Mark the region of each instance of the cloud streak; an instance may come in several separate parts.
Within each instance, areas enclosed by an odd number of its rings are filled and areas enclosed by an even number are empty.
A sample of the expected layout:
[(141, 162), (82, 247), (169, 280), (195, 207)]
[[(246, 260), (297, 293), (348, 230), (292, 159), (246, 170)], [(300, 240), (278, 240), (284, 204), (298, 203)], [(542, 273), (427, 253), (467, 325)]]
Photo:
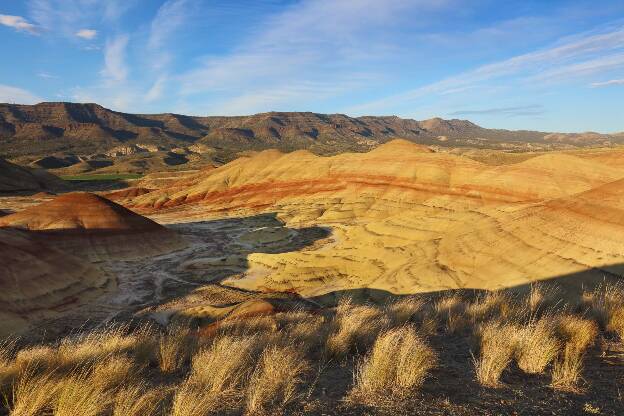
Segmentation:
[(75, 33), (76, 36), (83, 39), (87, 40), (91, 40), (95, 38), (97, 35), (97, 31), (92, 29), (81, 29)]
[(33, 24), (29, 22), (21, 16), (8, 15), (0, 14), (0, 24), (5, 26), (10, 27), (18, 31), (26, 32), (32, 34), (38, 34), (37, 27)]
[(104, 54), (105, 65), (101, 73), (104, 78), (110, 83), (117, 83), (125, 81), (128, 75), (128, 68), (125, 61), (126, 50), (129, 39), (128, 35), (120, 35), (112, 39), (109, 39), (106, 43)]
[(612, 79), (614, 80), (610, 80), (602, 82), (595, 82), (590, 84), (591, 87), (595, 88), (613, 86), (617, 86), (624, 85), (624, 79)]
[(484, 109), (474, 110), (459, 110), (448, 114), (451, 116), (462, 116), (485, 115), (500, 115), (512, 117), (521, 116), (530, 116), (541, 115), (545, 113), (543, 106), (538, 104), (531, 105), (508, 107), (501, 107)]
[(412, 104), (420, 99), (434, 95), (441, 95), (445, 92), (467, 88), (474, 88), (482, 84), (497, 80), (512, 82), (525, 80), (533, 85), (538, 82), (565, 82), (577, 77), (617, 68), (624, 67), (624, 56), (618, 52), (624, 48), (624, 28), (618, 27), (602, 33), (588, 33), (562, 40), (552, 47), (517, 56), (498, 62), (488, 64), (466, 72), (401, 93), (352, 107), (351, 111), (357, 113), (383, 110)]

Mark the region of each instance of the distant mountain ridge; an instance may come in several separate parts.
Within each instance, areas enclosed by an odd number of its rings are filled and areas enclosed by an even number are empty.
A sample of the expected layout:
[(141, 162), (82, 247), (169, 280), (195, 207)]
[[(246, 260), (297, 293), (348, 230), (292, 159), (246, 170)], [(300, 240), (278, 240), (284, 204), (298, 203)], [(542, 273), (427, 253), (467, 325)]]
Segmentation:
[(514, 131), (483, 128), (467, 120), (446, 120), (438, 118), (421, 121), (390, 116), (378, 116), (351, 117), (340, 114), (321, 114), (306, 112), (275, 112), (244, 116), (218, 116), (198, 117), (167, 113), (148, 115), (130, 114), (109, 110), (97, 104), (59, 103), (41, 103), (36, 105), (0, 104), (0, 156), (28, 161), (54, 154), (69, 154), (81, 156), (105, 154), (120, 146), (156, 146), (168, 150), (200, 145), (213, 150), (217, 161), (224, 162), (236, 158), (239, 152), (275, 148), (284, 151), (307, 149), (318, 154), (335, 154), (347, 151), (366, 151), (394, 138), (402, 138), (421, 144), (448, 147), (484, 147), (507, 148), (534, 143), (538, 148), (567, 147), (608, 146), (624, 142), (624, 134), (608, 135), (595, 133), (579, 134), (552, 133), (533, 131)]

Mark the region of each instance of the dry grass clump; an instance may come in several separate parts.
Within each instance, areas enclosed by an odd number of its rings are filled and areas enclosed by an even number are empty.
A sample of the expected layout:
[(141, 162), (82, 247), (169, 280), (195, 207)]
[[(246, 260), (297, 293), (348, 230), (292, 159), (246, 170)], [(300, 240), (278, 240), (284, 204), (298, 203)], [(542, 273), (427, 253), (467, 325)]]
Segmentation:
[(555, 390), (570, 391), (576, 391), (582, 375), (583, 353), (577, 350), (571, 345), (566, 345), (565, 349), (558, 359), (555, 361), (552, 373), (552, 380), (551, 385)]
[(160, 370), (164, 373), (173, 373), (183, 368), (191, 358), (196, 346), (196, 339), (190, 333), (189, 329), (179, 326), (177, 326), (170, 329), (160, 337), (158, 345), (158, 362)]
[(528, 324), (522, 327), (516, 335), (516, 341), (515, 356), (519, 367), (525, 372), (531, 374), (540, 374), (544, 372), (546, 368), (557, 356), (561, 347), (561, 343), (556, 336), (556, 328), (554, 320), (548, 317), (545, 317), (538, 320), (529, 322)]
[(362, 400), (376, 402), (380, 397), (393, 396), (403, 396), (411, 394), (416, 389), (422, 385), (428, 373), (436, 364), (436, 354), (423, 340), (412, 326), (404, 326), (387, 331), (378, 337), (369, 355), (355, 368), (355, 385), (351, 395)]
[(341, 300), (336, 308), (336, 314), (331, 324), (330, 333), (328, 337), (326, 345), (328, 354), (337, 357), (342, 357), (350, 352), (357, 351), (364, 351), (373, 343), (378, 333), (389, 326), (390, 322), (388, 318), (381, 309), (370, 305), (355, 305), (349, 300)]
[(385, 307), (385, 311), (393, 324), (398, 326), (406, 324), (415, 320), (415, 319), (423, 314), (426, 303), (425, 299), (419, 297), (411, 296), (409, 297), (401, 298), (390, 303)]
[(47, 371), (51, 371), (57, 369), (61, 363), (57, 349), (50, 346), (43, 346), (34, 346), (22, 349), (17, 353), (14, 361), (15, 365), (20, 371), (37, 372), (41, 373)]
[(559, 335), (565, 343), (566, 347), (570, 348), (574, 351), (581, 353), (587, 350), (590, 346), (594, 344), (599, 332), (599, 328), (595, 321), (570, 314), (563, 314), (556, 317), (556, 327)]
[(266, 349), (262, 354), (249, 383), (247, 394), (246, 407), (247, 411), (252, 414), (277, 414), (297, 398), (299, 387), (303, 382), (304, 375), (310, 371), (310, 366), (301, 352), (292, 347), (277, 347), (273, 346)]
[(480, 384), (490, 387), (498, 387), (500, 384), (500, 377), (512, 360), (516, 342), (517, 326), (510, 324), (504, 324), (497, 322), (490, 322), (485, 324), (479, 329), (480, 345), (480, 354), (478, 359), (474, 359), (476, 377)]
[(467, 327), (466, 314), (466, 305), (464, 299), (460, 296), (456, 294), (443, 297), (434, 304), (434, 309), (438, 317), (446, 323), (446, 327), (451, 333)]
[(122, 389), (117, 392), (114, 399), (113, 404), (112, 416), (150, 416), (154, 415), (158, 412), (163, 393), (161, 390), (149, 390), (146, 385), (137, 384)]
[[(617, 332), (620, 319), (620, 312), (624, 307), (624, 285), (617, 283), (607, 283), (598, 287), (592, 292), (584, 294), (586, 303), (588, 303), (595, 318), (604, 329), (610, 330)], [(614, 329), (609, 329), (610, 327)]]
[(519, 308), (516, 301), (510, 292), (501, 290), (489, 291), (484, 294), (479, 294), (473, 302), (466, 307), (466, 314), (474, 326), (492, 320), (511, 321), (515, 321), (524, 314)]
[(27, 370), (19, 375), (12, 388), (12, 393), (8, 405), (11, 416), (37, 416), (42, 414), (51, 413), (54, 400), (60, 387), (59, 382), (49, 373), (43, 375)]
[(545, 311), (555, 306), (558, 298), (559, 289), (553, 285), (548, 285), (542, 282), (533, 282), (530, 287), (530, 291), (526, 299), (526, 305), (532, 316)]
[(280, 322), (282, 329), (282, 333), (285, 335), (284, 339), (301, 349), (310, 352), (316, 349), (325, 342), (328, 334), (328, 327), (326, 317), (321, 315), (316, 315), (305, 312), (287, 312), (289, 313), (280, 314), (277, 318)]
[(107, 408), (110, 402), (110, 392), (103, 388), (106, 383), (104, 379), (94, 379), (83, 373), (68, 377), (61, 380), (58, 387), (58, 396), (53, 405), (54, 416), (73, 416), (77, 415), (88, 416), (98, 416)]
[(111, 356), (95, 364), (92, 371), (91, 376), (92, 383), (96, 384), (104, 391), (112, 390), (116, 389), (133, 381), (138, 377), (138, 369), (134, 360), (124, 356)]

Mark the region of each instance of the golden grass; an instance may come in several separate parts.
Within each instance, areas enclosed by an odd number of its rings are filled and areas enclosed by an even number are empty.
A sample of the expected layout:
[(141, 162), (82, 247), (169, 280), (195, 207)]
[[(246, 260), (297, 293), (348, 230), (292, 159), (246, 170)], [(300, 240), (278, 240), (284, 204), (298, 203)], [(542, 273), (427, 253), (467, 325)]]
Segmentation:
[(515, 351), (516, 337), (518, 330), (517, 326), (509, 324), (502, 324), (498, 322), (490, 322), (485, 324), (479, 329), (480, 345), (480, 353), (479, 358), (474, 358), (476, 377), (480, 384), (490, 387), (496, 387), (500, 386), (500, 378), (503, 372), (511, 362)]
[(578, 385), (582, 375), (583, 361), (583, 354), (568, 344), (560, 356), (555, 362), (552, 373), (552, 380), (551, 385), (555, 390), (570, 391), (578, 391)]
[(599, 328), (595, 321), (578, 316), (569, 314), (563, 314), (556, 317), (556, 327), (560, 338), (562, 338), (566, 346), (579, 353), (585, 352), (588, 348), (594, 344), (599, 332)]
[(252, 414), (280, 414), (283, 409), (297, 398), (299, 386), (304, 383), (303, 376), (310, 371), (310, 366), (301, 352), (292, 347), (282, 347), (270, 346), (262, 354), (249, 383), (247, 394), (246, 407), (247, 411)]
[(385, 307), (385, 311), (388, 316), (394, 325), (398, 326), (406, 324), (413, 321), (424, 312), (424, 308), (427, 302), (424, 298), (411, 296), (412, 297), (401, 298), (390, 303)]
[(560, 341), (556, 336), (556, 328), (554, 320), (549, 317), (545, 317), (538, 320), (530, 322), (524, 326), (516, 333), (515, 350), (515, 355), (519, 368), (525, 372), (531, 374), (540, 374), (544, 372), (546, 368), (557, 356), (561, 347)]
[(13, 386), (9, 407), (11, 416), (36, 416), (51, 412), (54, 400), (60, 387), (59, 383), (51, 374), (39, 375), (30, 370), (27, 370), (20, 374)]
[(71, 376), (60, 381), (58, 388), (58, 396), (54, 403), (53, 407), (55, 416), (73, 416), (77, 415), (88, 416), (97, 416), (104, 412), (110, 403), (110, 392), (103, 388), (107, 381), (100, 379), (94, 379), (83, 373)]
[(456, 294), (443, 297), (434, 304), (434, 309), (438, 317), (446, 324), (446, 328), (451, 332), (455, 332), (459, 330), (467, 327), (466, 313), (466, 305), (464, 299), (460, 296)]
[(158, 362), (160, 370), (164, 373), (172, 373), (181, 370), (187, 364), (195, 349), (196, 345), (196, 341), (192, 336), (187, 328), (177, 326), (169, 329), (168, 332), (160, 337), (158, 345)]
[(351, 352), (363, 352), (367, 350), (374, 341), (378, 333), (389, 326), (390, 321), (380, 308), (370, 305), (355, 305), (349, 300), (341, 300), (336, 308), (336, 314), (331, 323), (330, 331), (326, 345), (327, 351), (330, 356), (338, 357), (342, 357)]
[(354, 377), (355, 385), (352, 391), (352, 396), (365, 401), (377, 401), (380, 397), (395, 396), (401, 397), (412, 394), (414, 390), (422, 385), (427, 375), (436, 364), (436, 354), (423, 340), (412, 326), (404, 326), (384, 332), (378, 337), (369, 355), (360, 362), (355, 371)]
[(533, 315), (543, 312), (555, 306), (558, 298), (558, 287), (541, 282), (535, 282), (531, 284), (529, 293), (526, 299), (526, 303), (529, 311)]
[(138, 384), (136, 385), (131, 385), (122, 389), (117, 392), (113, 401), (113, 407), (112, 416), (152, 416), (158, 413), (163, 394), (162, 390), (151, 390), (146, 386)]

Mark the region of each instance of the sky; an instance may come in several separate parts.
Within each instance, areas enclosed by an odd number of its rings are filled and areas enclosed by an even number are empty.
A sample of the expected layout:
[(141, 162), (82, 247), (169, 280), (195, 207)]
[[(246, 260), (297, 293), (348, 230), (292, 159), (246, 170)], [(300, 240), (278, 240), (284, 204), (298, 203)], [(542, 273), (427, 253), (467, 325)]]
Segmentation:
[(272, 111), (308, 111), (352, 115), (394, 115), (422, 120), (434, 117), (468, 119), (484, 127), (569, 132), (596, 131), (606, 133), (624, 130), (624, 2), (620, 0), (581, 1), (549, 0), (235, 0), (0, 0), (0, 102), (31, 104), (43, 101), (95, 102), (114, 110), (137, 113), (172, 112), (193, 115), (241, 115)]

